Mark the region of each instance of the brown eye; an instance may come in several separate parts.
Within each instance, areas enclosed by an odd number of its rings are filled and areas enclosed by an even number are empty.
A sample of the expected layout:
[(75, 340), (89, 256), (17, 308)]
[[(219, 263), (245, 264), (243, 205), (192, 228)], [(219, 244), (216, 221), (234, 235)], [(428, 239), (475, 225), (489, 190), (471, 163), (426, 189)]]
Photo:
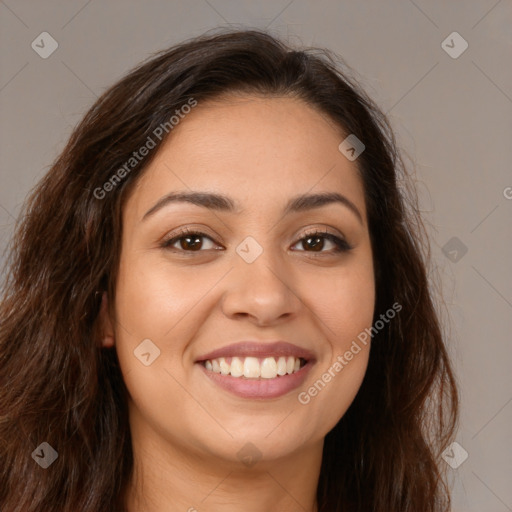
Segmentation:
[[(204, 233), (185, 230), (184, 231), (163, 242), (161, 246), (164, 248), (173, 249), (180, 251), (191, 252), (201, 252), (202, 249), (205, 249), (203, 239), (206, 239), (214, 245), (212, 239)], [(206, 250), (214, 248), (215, 247), (206, 247)], [(172, 247), (179, 244), (177, 247)]]
[[(331, 252), (332, 253), (345, 252), (353, 248), (346, 242), (346, 241), (328, 232), (316, 232), (308, 234), (299, 241), (306, 252), (327, 253)], [(323, 250), (326, 244), (326, 240), (332, 244), (334, 248), (330, 250)]]
[(188, 235), (177, 240), (181, 242), (181, 248), (185, 250), (191, 250), (193, 251), (201, 249), (203, 243), (201, 235)]

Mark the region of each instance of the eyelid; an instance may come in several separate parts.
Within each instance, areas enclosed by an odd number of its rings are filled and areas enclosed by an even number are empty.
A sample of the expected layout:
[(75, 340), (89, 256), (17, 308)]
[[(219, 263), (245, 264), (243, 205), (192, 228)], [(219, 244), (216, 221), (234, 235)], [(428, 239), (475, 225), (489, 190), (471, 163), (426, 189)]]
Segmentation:
[(167, 234), (161, 239), (161, 243), (167, 242), (175, 238), (196, 234), (209, 238), (213, 240), (221, 238), (219, 235), (205, 226), (186, 225), (185, 227), (179, 227)]
[(334, 228), (320, 227), (309, 228), (305, 232), (300, 232), (295, 236), (302, 238), (315, 234), (322, 234), (335, 236), (345, 241), (346, 241), (345, 235), (340, 231)]

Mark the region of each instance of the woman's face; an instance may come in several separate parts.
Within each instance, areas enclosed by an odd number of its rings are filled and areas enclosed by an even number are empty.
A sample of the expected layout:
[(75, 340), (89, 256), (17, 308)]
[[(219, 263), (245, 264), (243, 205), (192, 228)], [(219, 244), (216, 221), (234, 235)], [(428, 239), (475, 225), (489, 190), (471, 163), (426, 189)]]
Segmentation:
[[(177, 125), (128, 198), (123, 214), (122, 247), (114, 308), (116, 319), (103, 344), (115, 344), (130, 399), (130, 422), (133, 439), (149, 438), (159, 445), (240, 463), (244, 455), (268, 460), (283, 457), (308, 447), (317, 446), (345, 413), (357, 393), (367, 368), (369, 349), (356, 337), (372, 324), (375, 294), (372, 256), (362, 183), (355, 165), (337, 149), (344, 136), (326, 117), (298, 99), (246, 96), (199, 104)], [(340, 194), (342, 201), (307, 199), (318, 194)], [(172, 200), (170, 194), (204, 194), (191, 201)]]

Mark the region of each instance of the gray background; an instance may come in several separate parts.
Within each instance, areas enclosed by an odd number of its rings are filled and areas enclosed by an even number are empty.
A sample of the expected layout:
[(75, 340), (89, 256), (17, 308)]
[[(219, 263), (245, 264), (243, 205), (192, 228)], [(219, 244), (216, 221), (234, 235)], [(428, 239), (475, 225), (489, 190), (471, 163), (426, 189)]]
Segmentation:
[[(63, 147), (72, 129), (97, 95), (151, 53), (217, 26), (262, 27), (293, 42), (331, 48), (359, 73), (362, 85), (389, 115), (399, 141), (415, 169), (420, 202), (431, 238), (433, 263), (432, 282), (437, 274), (447, 306), (443, 317), (462, 392), (462, 416), (457, 441), (469, 454), (468, 460), (450, 472), (454, 488), (453, 511), (496, 512), (512, 511), (512, 459), (511, 455), (512, 383), (510, 368), (512, 321), (511, 233), (512, 188), (512, 5), (510, 0), (460, 1), (335, 1), (279, 0), (263, 2), (224, 0), (158, 1), (41, 1), (0, 0), (0, 131), (0, 248), (5, 247), (21, 203)], [(53, 54), (43, 60), (30, 45), (46, 30), (60, 45)], [(469, 43), (467, 50), (454, 60), (440, 45), (455, 30)], [(460, 49), (458, 41), (445, 43)]]

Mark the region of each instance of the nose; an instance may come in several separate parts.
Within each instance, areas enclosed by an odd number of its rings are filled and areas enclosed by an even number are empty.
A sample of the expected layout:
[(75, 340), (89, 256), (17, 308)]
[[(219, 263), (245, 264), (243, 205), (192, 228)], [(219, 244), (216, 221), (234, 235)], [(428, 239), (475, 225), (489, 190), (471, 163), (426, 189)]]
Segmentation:
[(237, 256), (235, 267), (230, 274), (226, 284), (227, 289), (224, 294), (222, 302), (222, 308), (225, 315), (232, 319), (247, 318), (259, 326), (273, 325), (290, 319), (298, 315), (302, 304), (297, 292), (294, 288), (294, 272), (290, 269), (286, 269), (284, 264), (277, 261), (265, 250), (254, 262), (248, 263)]

